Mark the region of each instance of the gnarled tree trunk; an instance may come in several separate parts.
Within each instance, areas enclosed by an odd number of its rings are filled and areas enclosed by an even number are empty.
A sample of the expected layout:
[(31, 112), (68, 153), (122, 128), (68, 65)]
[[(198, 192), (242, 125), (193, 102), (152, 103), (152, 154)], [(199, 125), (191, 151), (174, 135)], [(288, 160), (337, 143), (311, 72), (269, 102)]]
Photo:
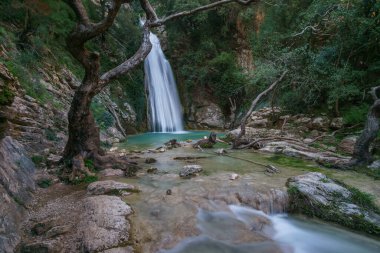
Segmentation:
[(377, 136), (379, 129), (380, 105), (380, 100), (377, 93), (380, 92), (380, 86), (372, 88), (371, 93), (374, 100), (373, 104), (370, 108), (367, 117), (366, 123), (362, 133), (357, 140), (355, 144), (354, 150), (351, 162), (350, 161), (351, 165), (366, 165), (372, 161), (372, 156), (370, 152), (370, 146)]

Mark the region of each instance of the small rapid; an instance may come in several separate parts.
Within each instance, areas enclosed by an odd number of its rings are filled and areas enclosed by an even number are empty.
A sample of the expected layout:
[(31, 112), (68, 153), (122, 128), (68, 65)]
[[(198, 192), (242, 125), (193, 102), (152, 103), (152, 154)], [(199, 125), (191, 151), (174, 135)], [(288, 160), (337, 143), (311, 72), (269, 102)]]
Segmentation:
[(156, 34), (150, 33), (150, 40), (152, 44), (152, 48), (144, 63), (146, 86), (148, 87), (149, 95), (149, 103), (150, 123), (151, 131), (156, 132), (172, 132), (183, 131), (182, 109), (173, 73), (170, 64), (166, 58), (161, 48), (160, 42)]
[(296, 253), (375, 253), (380, 252), (380, 242), (327, 224), (311, 220), (304, 220), (300, 218), (291, 217), (285, 214), (278, 214), (268, 215), (261, 211), (247, 207), (234, 205), (230, 205), (228, 210), (210, 212), (200, 209), (197, 216), (197, 225), (201, 233), (199, 236), (185, 239), (171, 250), (161, 250), (160, 253), (189, 253), (193, 252), (202, 253), (211, 253), (215, 252), (226, 253)]

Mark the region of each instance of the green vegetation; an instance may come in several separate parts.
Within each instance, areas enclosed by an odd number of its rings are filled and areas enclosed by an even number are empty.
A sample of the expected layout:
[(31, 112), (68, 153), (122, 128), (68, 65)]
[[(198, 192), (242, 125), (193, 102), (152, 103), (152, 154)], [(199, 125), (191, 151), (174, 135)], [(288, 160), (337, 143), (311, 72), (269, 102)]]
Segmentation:
[(37, 183), (39, 187), (43, 188), (47, 188), (51, 186), (52, 184), (52, 180), (50, 179), (43, 179), (37, 182)]
[(40, 166), (41, 164), (45, 163), (46, 160), (45, 157), (38, 155), (34, 155), (36, 156), (32, 156), (31, 159), (36, 166)]
[(7, 87), (4, 87), (0, 92), (0, 105), (7, 105), (12, 103), (14, 96), (13, 92)]

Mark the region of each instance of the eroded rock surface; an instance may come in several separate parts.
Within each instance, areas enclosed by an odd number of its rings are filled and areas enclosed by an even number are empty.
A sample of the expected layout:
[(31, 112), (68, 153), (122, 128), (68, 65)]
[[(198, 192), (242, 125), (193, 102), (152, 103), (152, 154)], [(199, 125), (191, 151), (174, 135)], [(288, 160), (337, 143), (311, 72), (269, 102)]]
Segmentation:
[(84, 252), (97, 252), (115, 248), (127, 242), (129, 238), (129, 233), (130, 225), (126, 217), (132, 213), (132, 209), (123, 201), (118, 197), (101, 195), (86, 198), (84, 201), (84, 205), (85, 211), (81, 218), (79, 226), (81, 229), (80, 233), (81, 233), (83, 240), (83, 248)]
[(311, 172), (306, 174), (289, 178), (287, 184), (290, 190), (291, 203), (290, 206), (292, 211), (301, 212), (308, 215), (316, 216), (327, 221), (331, 221), (350, 228), (363, 231), (380, 237), (380, 216), (374, 210), (367, 206), (361, 206), (359, 198), (356, 191), (352, 191), (347, 187), (336, 182), (330, 179), (321, 173)]
[(199, 165), (185, 165), (181, 170), (179, 173), (179, 176), (185, 178), (195, 176), (197, 176), (195, 175), (203, 170), (201, 166)]
[(104, 181), (99, 181), (91, 183), (87, 188), (87, 192), (91, 195), (95, 195), (114, 194), (121, 195), (124, 193), (126, 193), (137, 190), (135, 186), (125, 183), (115, 181), (111, 180), (108, 180)]
[(33, 162), (26, 156), (26, 150), (17, 142), (8, 136), (0, 140), (0, 223), (0, 252), (13, 252), (14, 248), (20, 241), (20, 224), (25, 214), (26, 209), (25, 208), (32, 196), (35, 186), (33, 179), (33, 176), (35, 169)]

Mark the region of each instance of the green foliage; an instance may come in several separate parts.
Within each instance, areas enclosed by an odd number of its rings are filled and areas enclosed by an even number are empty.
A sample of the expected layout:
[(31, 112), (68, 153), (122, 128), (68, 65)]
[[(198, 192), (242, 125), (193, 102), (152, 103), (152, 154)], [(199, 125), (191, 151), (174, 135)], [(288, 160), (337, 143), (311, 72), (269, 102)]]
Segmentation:
[(372, 195), (368, 193), (360, 191), (360, 190), (354, 187), (348, 187), (351, 193), (351, 199), (353, 203), (368, 210), (370, 210), (374, 211), (379, 214), (380, 214), (380, 210), (379, 207), (376, 206), (375, 201), (375, 197)]
[(91, 110), (97, 123), (101, 129), (106, 129), (112, 126), (114, 122), (113, 116), (108, 112), (104, 106), (104, 105), (101, 104), (99, 100), (95, 99), (94, 99), (91, 105)]
[(51, 186), (52, 184), (52, 180), (50, 179), (44, 179), (37, 182), (37, 183), (39, 187), (43, 188), (47, 188)]
[(39, 166), (43, 163), (44, 163), (46, 159), (45, 158), (45, 157), (38, 155), (34, 155), (36, 156), (32, 156), (31, 159), (35, 165)]
[(368, 114), (369, 106), (368, 104), (363, 104), (356, 106), (352, 106), (347, 109), (347, 110), (343, 112), (343, 115), (344, 123), (348, 125), (353, 125), (365, 122), (366, 115)]
[(0, 92), (0, 105), (7, 105), (11, 103), (12, 103), (14, 96), (13, 92), (8, 88), (10, 87), (4, 87)]
[(88, 184), (93, 182), (98, 181), (98, 176), (86, 175), (85, 177), (78, 179), (76, 179), (72, 182), (71, 183), (75, 185), (82, 184)]

